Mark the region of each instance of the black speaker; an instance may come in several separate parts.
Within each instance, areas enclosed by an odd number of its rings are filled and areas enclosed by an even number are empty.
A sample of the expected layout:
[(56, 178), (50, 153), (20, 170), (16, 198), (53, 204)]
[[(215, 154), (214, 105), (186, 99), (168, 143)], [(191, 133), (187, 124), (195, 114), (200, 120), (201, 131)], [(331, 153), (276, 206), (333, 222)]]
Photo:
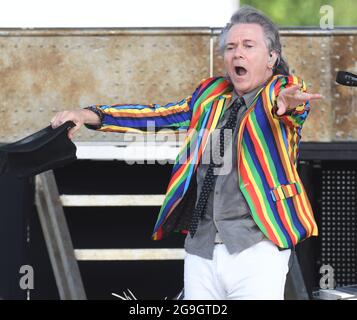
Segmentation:
[(29, 214), (33, 207), (33, 191), (34, 191), (32, 179), (19, 179), (5, 174), (0, 177), (0, 299), (9, 300), (21, 300), (26, 299), (28, 292), (20, 288), (20, 279), (24, 274), (19, 272), (21, 267), (28, 264), (27, 247), (27, 238), (28, 234), (27, 221)]
[(327, 162), (322, 166), (321, 175), (321, 195), (320, 232), (320, 238), (321, 252), (320, 261), (321, 265), (330, 265), (334, 271), (334, 278), (337, 286), (353, 285), (357, 283), (357, 168), (356, 161), (345, 161), (341, 162)]

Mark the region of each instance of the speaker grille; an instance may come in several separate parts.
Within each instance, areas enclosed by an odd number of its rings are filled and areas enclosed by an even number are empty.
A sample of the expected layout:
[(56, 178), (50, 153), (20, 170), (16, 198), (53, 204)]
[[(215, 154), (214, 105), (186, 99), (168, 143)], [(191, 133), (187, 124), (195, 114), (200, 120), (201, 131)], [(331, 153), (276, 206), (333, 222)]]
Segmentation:
[(351, 285), (357, 283), (357, 170), (342, 169), (338, 170), (328, 169), (330, 170), (322, 170), (321, 218), (320, 233), (322, 246), (321, 257), (322, 264), (328, 264), (334, 268), (334, 276), (337, 286)]

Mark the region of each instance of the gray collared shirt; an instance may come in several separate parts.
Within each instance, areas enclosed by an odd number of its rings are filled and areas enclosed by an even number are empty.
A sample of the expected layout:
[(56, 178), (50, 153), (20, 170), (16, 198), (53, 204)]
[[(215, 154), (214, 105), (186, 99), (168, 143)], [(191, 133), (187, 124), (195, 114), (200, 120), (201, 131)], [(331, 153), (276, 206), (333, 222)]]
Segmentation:
[[(255, 96), (261, 87), (260, 87), (242, 96), (245, 102), (238, 112), (237, 125), (233, 132), (233, 138), (225, 149), (225, 155), (223, 161), (223, 166), (218, 174), (214, 188), (210, 195), (207, 203), (206, 212), (199, 224), (194, 238), (188, 233), (185, 240), (185, 248), (186, 252), (208, 259), (213, 259), (213, 253), (217, 231), (227, 248), (230, 254), (238, 253), (263, 240), (265, 237), (252, 218), (250, 211), (245, 199), (240, 190), (238, 182), (237, 153), (238, 132), (242, 118), (253, 101)], [(207, 146), (197, 170), (197, 200), (199, 195), (209, 163), (211, 148)], [(212, 147), (219, 142), (219, 130), (226, 122), (230, 113), (232, 105), (238, 97), (234, 91), (231, 102), (219, 122), (215, 131), (211, 136)]]

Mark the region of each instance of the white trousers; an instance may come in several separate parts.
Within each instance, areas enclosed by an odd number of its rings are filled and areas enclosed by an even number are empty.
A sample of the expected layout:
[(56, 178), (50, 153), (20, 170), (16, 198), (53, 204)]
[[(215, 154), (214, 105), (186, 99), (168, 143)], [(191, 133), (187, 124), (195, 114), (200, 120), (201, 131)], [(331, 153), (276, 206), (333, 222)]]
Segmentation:
[(216, 244), (214, 249), (213, 260), (205, 259), (198, 256), (186, 253), (184, 264), (184, 300), (236, 300), (240, 299), (259, 300), (280, 300), (284, 299), (284, 290), (288, 268), (289, 258), (291, 253), (291, 249), (280, 251), (270, 240), (263, 240), (255, 245), (237, 254), (229, 254), (224, 244)]

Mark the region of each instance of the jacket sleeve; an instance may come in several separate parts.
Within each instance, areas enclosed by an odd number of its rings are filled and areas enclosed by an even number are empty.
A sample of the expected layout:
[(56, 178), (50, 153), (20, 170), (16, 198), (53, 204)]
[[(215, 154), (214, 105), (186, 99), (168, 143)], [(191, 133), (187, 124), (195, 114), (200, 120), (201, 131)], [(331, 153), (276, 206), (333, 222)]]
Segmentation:
[(277, 115), (277, 99), (279, 94), (282, 89), (287, 88), (293, 85), (299, 84), (301, 92), (306, 92), (306, 86), (305, 82), (301, 79), (295, 76), (289, 75), (291, 76), (279, 76), (271, 89), (271, 101), (273, 106), (272, 111), (273, 117), (281, 121), (288, 126), (294, 128), (302, 126), (310, 110), (310, 105), (309, 101), (296, 107), (296, 108), (289, 112), (287, 112), (282, 115)]
[(86, 124), (86, 128), (102, 131), (140, 133), (148, 131), (157, 131), (161, 129), (169, 129), (173, 130), (184, 129), (188, 129), (192, 116), (193, 102), (199, 91), (201, 86), (201, 84), (192, 95), (178, 102), (170, 103), (165, 105), (151, 104), (127, 104), (105, 105), (94, 105), (86, 108), (93, 111), (99, 115), (101, 123), (98, 125), (92, 125)]

